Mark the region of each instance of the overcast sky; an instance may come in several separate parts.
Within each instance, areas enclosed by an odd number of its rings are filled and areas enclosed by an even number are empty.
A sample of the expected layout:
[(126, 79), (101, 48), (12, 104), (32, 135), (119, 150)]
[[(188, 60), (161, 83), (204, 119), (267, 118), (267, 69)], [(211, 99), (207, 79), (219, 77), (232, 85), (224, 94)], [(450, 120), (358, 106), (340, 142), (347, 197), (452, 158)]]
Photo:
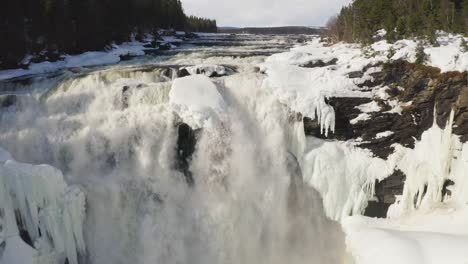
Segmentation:
[(337, 13), (343, 5), (350, 3), (352, 0), (182, 0), (186, 14), (207, 17), (216, 19), (219, 26), (295, 26), (320, 26), (324, 25), (330, 16)]

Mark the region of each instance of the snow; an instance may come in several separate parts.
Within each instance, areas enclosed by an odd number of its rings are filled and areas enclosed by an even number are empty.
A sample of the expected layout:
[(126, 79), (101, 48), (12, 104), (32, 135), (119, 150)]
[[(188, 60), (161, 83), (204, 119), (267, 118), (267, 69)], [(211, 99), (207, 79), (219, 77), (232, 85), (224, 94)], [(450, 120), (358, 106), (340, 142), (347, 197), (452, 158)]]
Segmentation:
[(355, 118), (351, 120), (350, 119), (350, 123), (354, 125), (355, 124), (359, 123), (361, 121), (369, 120), (371, 117), (372, 116), (367, 113), (362, 113), (360, 114)]
[(380, 139), (388, 137), (394, 134), (394, 132), (392, 131), (387, 131), (383, 132), (377, 133), (375, 138), (378, 139)]
[[(19, 235), (8, 237), (3, 241), (0, 236), (0, 264), (42, 264), (35, 261), (36, 250), (35, 250), (28, 245), (21, 239)], [(6, 243), (3, 246), (2, 243)]]
[(347, 237), (347, 244), (355, 259), (356, 264), (372, 264), (376, 263), (389, 264), (399, 263), (404, 264), (439, 264), (443, 263), (458, 264), (465, 264), (468, 257), (468, 229), (466, 224), (468, 220), (468, 207), (453, 207), (441, 206), (429, 211), (417, 211), (403, 217), (391, 219), (379, 219), (360, 216), (349, 217), (344, 220), (343, 224)]
[(223, 98), (217, 89), (216, 85), (207, 77), (203, 75), (195, 75), (182, 78), (178, 78), (174, 80), (169, 96), (169, 101), (171, 105), (186, 123), (190, 125), (193, 128), (198, 128), (203, 127), (213, 121), (221, 119), (224, 114), (226, 105)]
[[(0, 263), (22, 263), (22, 257), (30, 259), (32, 250), (18, 241), (18, 226), (15, 217), (16, 212), (21, 219), (23, 227), (28, 233), (38, 250), (38, 255), (51, 256), (61, 263), (67, 258), (71, 264), (78, 264), (78, 255), (86, 252), (83, 236), (83, 225), (85, 210), (85, 202), (84, 193), (76, 186), (67, 186), (60, 171), (48, 165), (33, 165), (15, 162), (10, 156), (9, 160), (0, 165), (0, 208), (3, 212), (2, 222), (2, 232), (0, 238), (6, 239), (7, 254), (0, 258)], [(21, 254), (11, 252), (14, 250), (20, 250)]]
[(377, 112), (381, 110), (381, 108), (378, 103), (379, 102), (374, 101), (370, 101), (372, 102), (355, 107), (358, 109), (362, 112), (365, 113)]

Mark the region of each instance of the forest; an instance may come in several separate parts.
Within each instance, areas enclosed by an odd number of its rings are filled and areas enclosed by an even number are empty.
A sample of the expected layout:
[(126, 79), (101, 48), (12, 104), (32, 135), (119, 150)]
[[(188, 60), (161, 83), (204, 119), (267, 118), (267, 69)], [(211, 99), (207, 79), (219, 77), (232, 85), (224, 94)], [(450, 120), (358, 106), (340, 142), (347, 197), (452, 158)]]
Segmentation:
[(340, 13), (336, 16), (331, 18), (327, 24), (329, 30), (329, 34), (335, 41), (360, 42), (371, 42), (376, 30), (383, 29), (387, 30), (386, 38), (390, 41), (411, 37), (426, 37), (433, 43), (435, 39), (435, 34), (438, 30), (442, 30), (446, 32), (468, 34), (468, 0), (354, 0), (350, 5), (343, 7)]
[(144, 33), (152, 33), (161, 28), (167, 29), (216, 32), (216, 21), (195, 17), (186, 17), (180, 0), (4, 0), (0, 12), (0, 68), (14, 68), (22, 65), (21, 61), (26, 54), (32, 54), (38, 60), (56, 60), (62, 54), (75, 54), (92, 50), (101, 50), (112, 42), (119, 43), (130, 40), (131, 33), (136, 33), (137, 38), (141, 38)]

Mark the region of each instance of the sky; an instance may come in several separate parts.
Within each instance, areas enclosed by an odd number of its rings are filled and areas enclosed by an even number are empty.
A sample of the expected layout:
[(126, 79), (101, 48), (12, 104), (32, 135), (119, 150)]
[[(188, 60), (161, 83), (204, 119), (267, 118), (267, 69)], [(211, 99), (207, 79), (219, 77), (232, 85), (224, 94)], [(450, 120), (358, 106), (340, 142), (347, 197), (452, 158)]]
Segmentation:
[(219, 26), (234, 26), (238, 27), (253, 26), (324, 26), (329, 17), (339, 12), (342, 6), (348, 4), (353, 0), (181, 0), (186, 14), (206, 17), (216, 19)]

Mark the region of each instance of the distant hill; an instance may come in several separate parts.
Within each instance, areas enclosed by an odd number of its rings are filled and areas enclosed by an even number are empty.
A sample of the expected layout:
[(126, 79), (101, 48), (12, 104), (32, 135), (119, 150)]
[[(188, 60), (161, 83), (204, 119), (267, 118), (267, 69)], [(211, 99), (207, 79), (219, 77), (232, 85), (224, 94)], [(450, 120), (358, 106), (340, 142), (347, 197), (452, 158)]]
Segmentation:
[(325, 32), (325, 28), (313, 27), (289, 26), (283, 27), (248, 27), (244, 28), (228, 27), (219, 27), (218, 30), (219, 33), (234, 33), (239, 34), (243, 33), (250, 34), (321, 34)]

